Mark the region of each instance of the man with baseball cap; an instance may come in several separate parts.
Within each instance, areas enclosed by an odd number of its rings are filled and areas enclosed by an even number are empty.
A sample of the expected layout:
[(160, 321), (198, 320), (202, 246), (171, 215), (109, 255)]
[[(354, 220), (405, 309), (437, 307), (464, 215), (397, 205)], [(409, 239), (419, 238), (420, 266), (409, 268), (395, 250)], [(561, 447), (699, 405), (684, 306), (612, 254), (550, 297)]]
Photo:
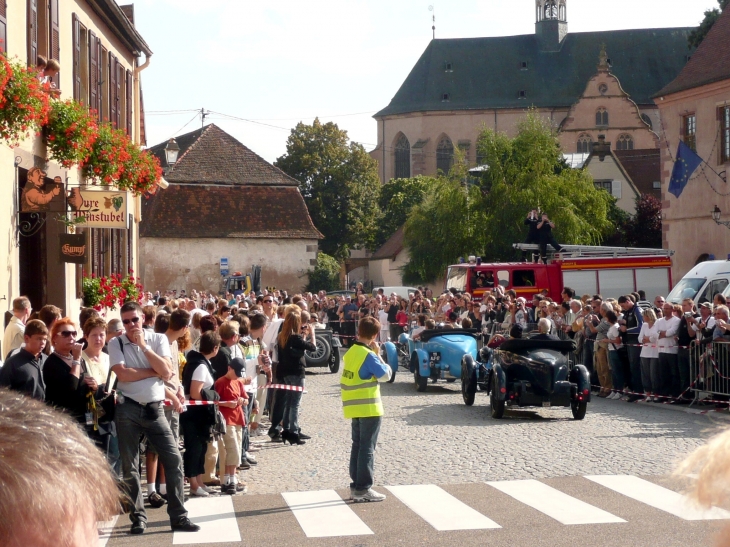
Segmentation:
[(234, 358), (229, 362), (227, 373), (216, 381), (214, 387), (220, 398), (219, 408), (226, 421), (226, 432), (223, 439), (226, 451), (225, 472), (221, 486), (221, 492), (234, 496), (238, 492), (245, 492), (247, 486), (239, 482), (236, 470), (241, 462), (242, 431), (245, 425), (243, 405), (248, 404), (248, 395), (245, 390), (242, 380), (245, 376), (245, 362), (240, 358)]

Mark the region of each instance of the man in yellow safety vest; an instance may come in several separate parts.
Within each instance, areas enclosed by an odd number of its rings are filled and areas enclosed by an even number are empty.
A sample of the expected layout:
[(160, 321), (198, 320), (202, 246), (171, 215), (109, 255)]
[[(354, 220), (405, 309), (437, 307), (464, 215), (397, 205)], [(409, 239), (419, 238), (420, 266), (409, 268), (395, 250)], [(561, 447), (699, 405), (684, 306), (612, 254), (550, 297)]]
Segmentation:
[(391, 368), (378, 357), (376, 339), (380, 331), (381, 325), (374, 317), (369, 316), (359, 320), (357, 341), (352, 345), (343, 358), (344, 366), (341, 378), (341, 395), (345, 419), (352, 419), (352, 444), (349, 469), (351, 480), (350, 486), (351, 498), (354, 502), (374, 502), (383, 500), (387, 497), (372, 490), (375, 448), (383, 414), (383, 407), (378, 382), (387, 382), (391, 377)]

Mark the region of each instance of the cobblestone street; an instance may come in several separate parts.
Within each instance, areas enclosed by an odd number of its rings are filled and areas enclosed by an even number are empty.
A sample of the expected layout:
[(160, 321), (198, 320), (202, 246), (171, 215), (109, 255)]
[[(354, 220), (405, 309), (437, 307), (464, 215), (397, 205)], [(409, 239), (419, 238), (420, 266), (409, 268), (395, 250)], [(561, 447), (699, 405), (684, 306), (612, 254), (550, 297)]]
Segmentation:
[[(723, 414), (713, 412), (703, 415), (661, 405), (610, 401), (594, 397), (584, 421), (573, 421), (569, 409), (516, 410), (507, 412), (503, 420), (493, 420), (489, 414), (489, 399), (486, 393), (478, 392), (474, 407), (464, 406), (459, 382), (430, 384), (426, 393), (416, 393), (411, 375), (401, 369), (394, 383), (381, 386), (386, 414), (381, 429), (376, 457), (376, 484), (440, 484), (517, 479), (538, 479), (572, 475), (605, 474), (665, 475), (671, 473), (676, 462), (727, 423)], [(302, 400), (301, 423), (303, 431), (313, 437), (305, 446), (294, 447), (266, 442), (258, 455), (262, 463), (247, 473), (250, 494), (348, 487), (347, 467), (349, 455), (349, 421), (343, 420), (339, 397), (339, 375), (316, 371), (307, 375), (306, 393)]]

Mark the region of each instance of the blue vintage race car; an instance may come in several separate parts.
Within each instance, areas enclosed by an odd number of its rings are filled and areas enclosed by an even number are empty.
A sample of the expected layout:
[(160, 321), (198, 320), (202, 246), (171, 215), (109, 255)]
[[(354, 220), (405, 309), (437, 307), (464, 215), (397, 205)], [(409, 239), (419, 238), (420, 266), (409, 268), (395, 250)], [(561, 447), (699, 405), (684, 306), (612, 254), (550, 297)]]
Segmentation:
[[(413, 373), (417, 390), (421, 392), (426, 390), (430, 378), (434, 382), (443, 379), (450, 383), (462, 378), (462, 390), (465, 400), (470, 396), (472, 405), (477, 387), (476, 380), (476, 371), (480, 369), (486, 374), (491, 368), (491, 352), (488, 348), (478, 351), (478, 332), (474, 329), (434, 329), (422, 331), (418, 340), (413, 340), (409, 334), (401, 334), (397, 344), (390, 342), (384, 343), (384, 353), (394, 379), (400, 365)], [(463, 376), (466, 372), (471, 376), (465, 384)], [(464, 386), (468, 387), (470, 394), (464, 392)]]

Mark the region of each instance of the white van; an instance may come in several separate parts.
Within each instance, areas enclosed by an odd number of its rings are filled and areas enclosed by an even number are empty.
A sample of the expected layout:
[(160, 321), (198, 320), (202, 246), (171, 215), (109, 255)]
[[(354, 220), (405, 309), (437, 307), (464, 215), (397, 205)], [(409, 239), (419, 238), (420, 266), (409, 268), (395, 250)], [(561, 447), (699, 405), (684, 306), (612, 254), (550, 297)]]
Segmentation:
[(389, 297), (393, 293), (404, 299), (408, 300), (410, 295), (415, 293), (418, 289), (417, 288), (401, 286), (394, 286), (392, 287), (375, 287), (372, 294), (374, 295), (377, 294), (380, 289), (383, 289), (385, 297)]
[[(730, 293), (730, 260), (714, 260), (700, 263), (692, 268), (675, 286), (667, 297), (667, 301), (674, 303), (679, 303), (686, 298), (692, 298), (697, 306), (705, 302), (712, 302), (716, 293), (725, 294)], [(653, 299), (654, 295), (647, 294), (647, 299)]]

